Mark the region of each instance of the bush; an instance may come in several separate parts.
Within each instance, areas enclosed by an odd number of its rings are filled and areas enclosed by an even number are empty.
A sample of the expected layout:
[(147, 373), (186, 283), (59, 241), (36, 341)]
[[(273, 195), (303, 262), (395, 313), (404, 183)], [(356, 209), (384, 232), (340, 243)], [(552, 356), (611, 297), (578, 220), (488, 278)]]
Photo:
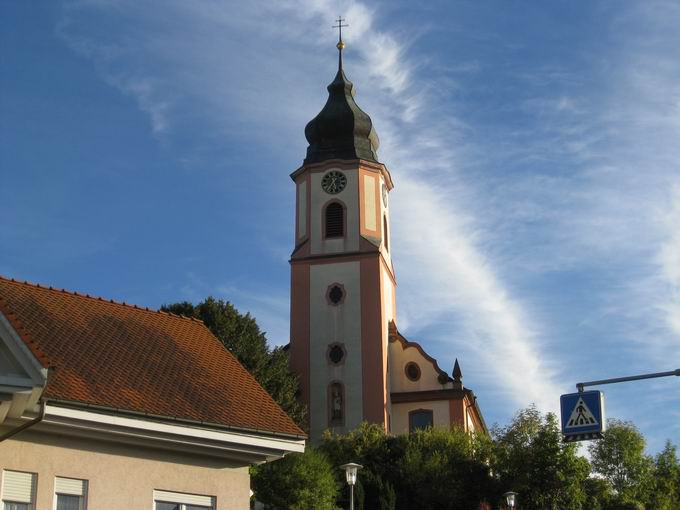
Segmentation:
[(251, 480), (255, 498), (266, 505), (268, 509), (277, 510), (336, 510), (335, 504), (338, 494), (338, 484), (326, 455), (308, 446), (304, 454), (290, 454), (280, 460), (251, 468)]

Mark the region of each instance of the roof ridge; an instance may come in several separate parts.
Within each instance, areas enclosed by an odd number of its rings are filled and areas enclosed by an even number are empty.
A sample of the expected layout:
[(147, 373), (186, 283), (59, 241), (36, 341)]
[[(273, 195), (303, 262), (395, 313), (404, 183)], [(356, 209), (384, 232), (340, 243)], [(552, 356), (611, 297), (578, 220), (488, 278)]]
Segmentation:
[(174, 317), (193, 322), (204, 324), (202, 320), (194, 317), (189, 317), (144, 306), (119, 301), (112, 299), (81, 293), (63, 288), (58, 288), (51, 286), (47, 286), (25, 280), (18, 280), (14, 278), (10, 278), (0, 275), (0, 280), (19, 285), (25, 285), (42, 290), (66, 294), (78, 297), (117, 305), (136, 310), (149, 312), (153, 314), (157, 314)]

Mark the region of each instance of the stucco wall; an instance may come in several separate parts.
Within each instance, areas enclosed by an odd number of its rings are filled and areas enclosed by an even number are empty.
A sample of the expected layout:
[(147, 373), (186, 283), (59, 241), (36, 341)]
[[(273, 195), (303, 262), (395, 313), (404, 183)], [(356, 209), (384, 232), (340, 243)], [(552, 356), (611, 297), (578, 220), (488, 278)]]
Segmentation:
[[(350, 252), (359, 250), (359, 214), (358, 169), (343, 169), (332, 167), (322, 172), (315, 172), (311, 174), (310, 182), (311, 188), (311, 205), (309, 213), (311, 232), (311, 254)], [(323, 239), (323, 209), (327, 203), (335, 200), (339, 201), (344, 204), (346, 212), (346, 234), (344, 238), (338, 239)], [(322, 190), (321, 183), (324, 175), (331, 171), (341, 171), (347, 179), (347, 183), (344, 189), (339, 193), (330, 195)]]
[[(404, 349), (400, 341), (390, 342), (391, 386), (391, 392), (403, 392), (433, 390), (441, 390), (442, 386), (438, 379), (439, 374), (435, 369), (431, 361), (427, 360), (416, 347), (408, 347)], [(421, 378), (417, 381), (412, 381), (405, 375), (405, 365), (410, 362), (416, 362), (421, 371)]]
[(0, 443), (0, 468), (37, 473), (37, 510), (52, 510), (54, 503), (54, 481), (57, 476), (88, 480), (88, 510), (110, 510), (121, 508), (128, 510), (153, 510), (153, 490), (157, 489), (216, 497), (216, 509), (248, 509), (250, 485), (248, 467), (242, 463), (232, 464), (222, 460), (161, 451), (135, 446), (118, 445), (113, 443), (43, 434), (26, 431), (12, 439)]
[(306, 176), (303, 176), (297, 187), (297, 238), (300, 239), (305, 237), (307, 233), (307, 183)]
[(391, 418), (392, 432), (396, 434), (403, 434), (409, 432), (409, 412), (418, 409), (425, 409), (433, 411), (433, 425), (436, 427), (442, 427), (449, 428), (451, 423), (450, 418), (449, 401), (445, 400), (439, 400), (437, 401), (430, 401), (392, 404), (392, 411)]
[[(345, 389), (345, 427), (336, 428), (337, 433), (354, 428), (360, 424), (363, 418), (362, 403), (362, 360), (361, 337), (361, 289), (359, 261), (340, 263), (330, 263), (315, 265), (310, 268), (310, 361), (310, 431), (312, 437), (317, 438), (328, 426), (327, 388), (329, 383), (335, 380), (343, 382)], [(345, 345), (346, 357), (343, 364), (335, 366), (328, 363), (326, 355), (329, 345), (336, 342)], [(329, 305), (326, 296), (328, 288), (332, 283), (339, 283), (343, 285), (346, 294), (343, 303), (338, 306)]]

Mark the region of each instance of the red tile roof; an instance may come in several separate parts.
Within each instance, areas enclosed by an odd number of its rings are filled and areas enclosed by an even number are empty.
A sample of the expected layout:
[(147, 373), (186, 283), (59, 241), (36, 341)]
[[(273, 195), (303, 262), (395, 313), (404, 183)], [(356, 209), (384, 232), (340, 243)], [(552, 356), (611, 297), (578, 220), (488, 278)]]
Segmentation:
[(206, 423), (224, 427), (303, 436), (304, 434), (251, 375), (206, 327), (201, 321), (167, 313), (0, 277), (0, 310), (42, 364), (51, 369), (44, 395), (47, 399), (81, 403), (114, 409)]

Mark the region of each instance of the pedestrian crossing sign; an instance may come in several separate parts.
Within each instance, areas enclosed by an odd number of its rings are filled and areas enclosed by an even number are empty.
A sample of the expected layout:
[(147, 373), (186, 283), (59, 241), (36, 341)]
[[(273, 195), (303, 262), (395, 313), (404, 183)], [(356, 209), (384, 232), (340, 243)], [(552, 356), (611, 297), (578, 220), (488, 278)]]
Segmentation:
[(600, 391), (584, 391), (584, 392), (562, 395), (560, 399), (562, 432), (565, 441), (578, 441), (601, 438), (605, 429), (604, 402), (604, 394)]

